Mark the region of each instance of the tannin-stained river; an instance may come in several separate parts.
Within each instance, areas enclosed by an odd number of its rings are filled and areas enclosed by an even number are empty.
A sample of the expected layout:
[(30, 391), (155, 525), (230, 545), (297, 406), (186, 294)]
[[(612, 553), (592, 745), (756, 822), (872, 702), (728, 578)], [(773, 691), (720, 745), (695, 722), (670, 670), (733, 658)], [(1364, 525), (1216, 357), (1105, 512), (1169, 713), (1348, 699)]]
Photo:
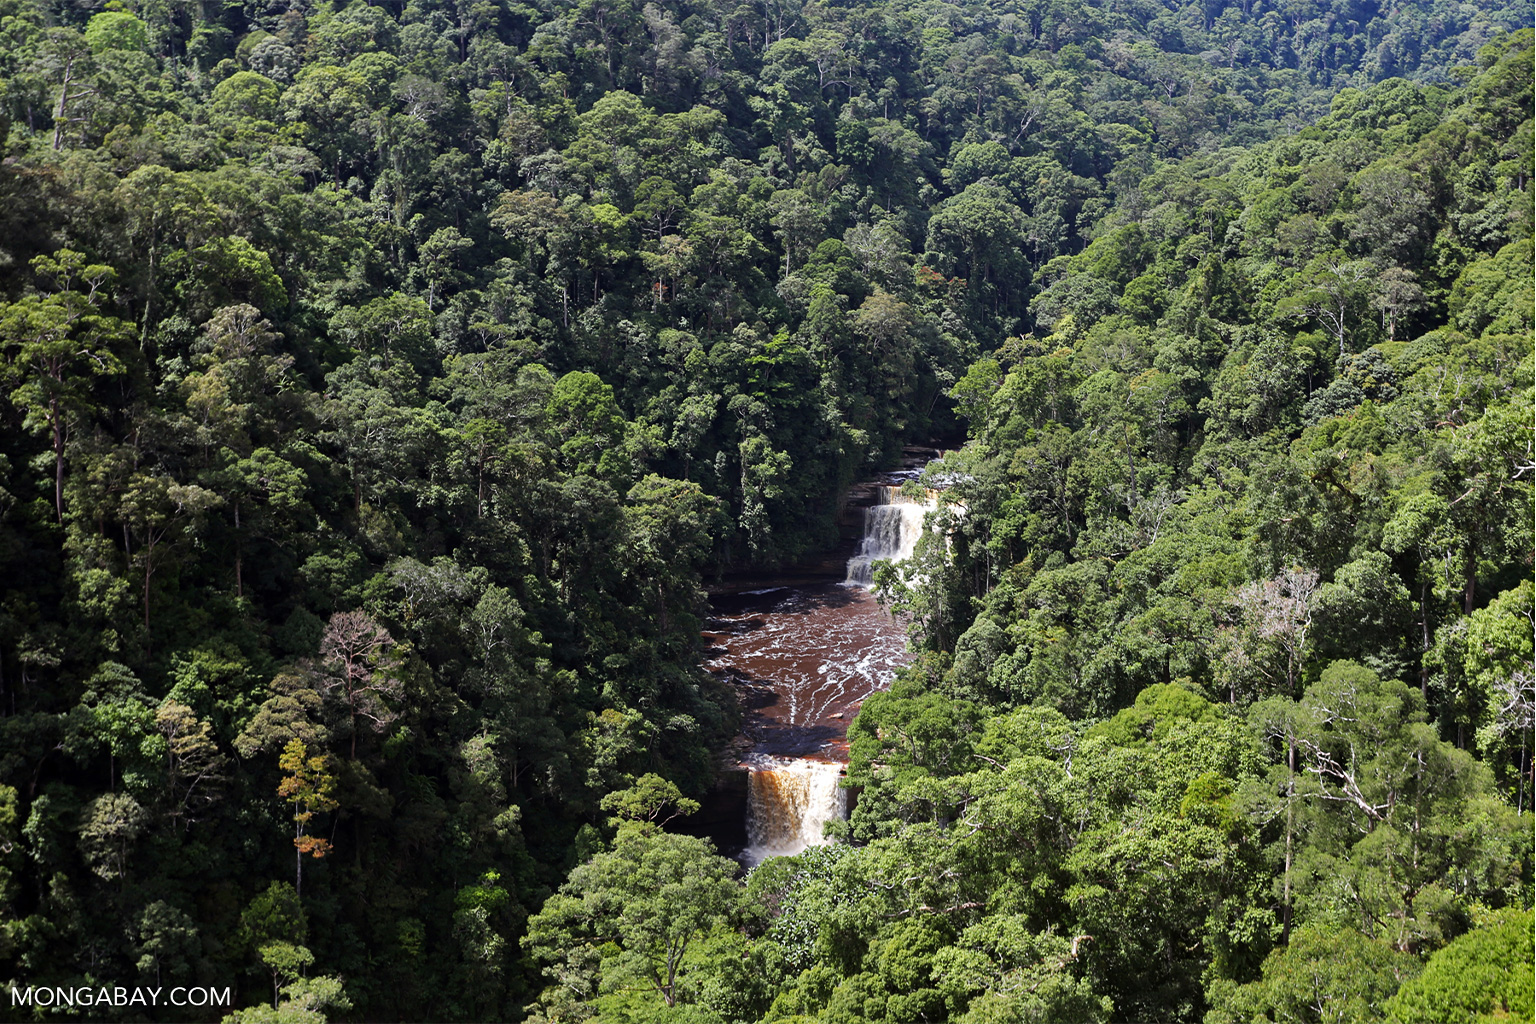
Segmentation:
[(764, 585), (713, 596), (705, 636), (710, 646), (707, 667), (736, 686), (743, 713), (743, 734), (750, 748), (742, 760), (749, 774), (746, 863), (754, 864), (769, 856), (791, 855), (820, 840), (823, 823), (846, 814), (846, 800), (837, 783), (847, 757), (846, 728), (863, 701), (873, 692), (888, 687), (898, 669), (914, 657), (907, 649), (905, 623), (880, 606), (868, 588), (871, 562), (911, 557), (930, 504), (901, 496), (899, 485), (917, 474), (914, 468), (889, 475), (868, 487), (876, 502), (864, 511), (863, 537), (846, 566), (844, 576)]
[(845, 583), (821, 583), (765, 589), (714, 598), (707, 636), (713, 656), (706, 666), (736, 685), (744, 714), (743, 732), (757, 754), (846, 760), (846, 725), (866, 697), (889, 684), (897, 670), (911, 660), (903, 624), (886, 611), (864, 587)]

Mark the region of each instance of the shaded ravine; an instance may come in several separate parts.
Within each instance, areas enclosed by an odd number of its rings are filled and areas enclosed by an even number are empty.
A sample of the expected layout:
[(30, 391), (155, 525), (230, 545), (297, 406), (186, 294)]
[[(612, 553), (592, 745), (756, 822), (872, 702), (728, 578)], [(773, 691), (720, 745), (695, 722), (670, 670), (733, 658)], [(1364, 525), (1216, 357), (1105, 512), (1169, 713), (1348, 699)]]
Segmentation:
[(838, 784), (847, 755), (846, 727), (867, 696), (889, 685), (897, 670), (910, 661), (904, 623), (880, 606), (868, 589), (873, 561), (908, 558), (920, 535), (928, 504), (901, 496), (899, 486), (920, 471), (915, 465), (862, 487), (867, 501), (861, 538), (846, 563), (843, 580), (830, 575), (715, 594), (705, 635), (711, 656), (706, 666), (736, 687), (744, 714), (738, 766), (747, 773), (747, 844), (741, 858), (750, 865), (770, 856), (792, 855), (821, 840), (822, 824), (847, 812), (846, 794)]

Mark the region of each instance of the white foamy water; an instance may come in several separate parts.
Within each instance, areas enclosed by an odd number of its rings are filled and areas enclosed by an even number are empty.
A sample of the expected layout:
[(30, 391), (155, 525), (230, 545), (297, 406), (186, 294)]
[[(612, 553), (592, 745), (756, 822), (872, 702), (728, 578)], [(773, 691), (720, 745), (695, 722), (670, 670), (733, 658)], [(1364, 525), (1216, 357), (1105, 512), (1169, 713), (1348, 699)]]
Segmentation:
[(823, 827), (826, 823), (846, 817), (846, 791), (840, 788), (841, 766), (835, 763), (754, 755), (749, 773), (748, 846), (743, 855), (749, 867), (771, 857), (796, 855), (810, 846), (824, 844)]
[(847, 563), (846, 583), (867, 587), (873, 584), (873, 563), (877, 561), (903, 561), (911, 557), (922, 534), (925, 514), (934, 508), (932, 501), (917, 501), (903, 495), (898, 487), (883, 487), (880, 492), (881, 502), (866, 509), (864, 530), (859, 551)]

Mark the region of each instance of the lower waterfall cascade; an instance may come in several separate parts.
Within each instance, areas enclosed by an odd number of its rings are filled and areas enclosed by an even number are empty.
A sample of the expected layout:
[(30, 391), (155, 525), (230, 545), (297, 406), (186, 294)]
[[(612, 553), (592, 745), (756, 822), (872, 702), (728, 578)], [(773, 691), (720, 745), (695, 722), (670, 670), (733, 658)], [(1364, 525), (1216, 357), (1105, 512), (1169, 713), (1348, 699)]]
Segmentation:
[(772, 857), (793, 856), (812, 846), (824, 843), (823, 828), (827, 822), (844, 818), (847, 812), (847, 793), (839, 786), (843, 767), (836, 763), (795, 758), (778, 758), (759, 755), (753, 759), (748, 778), (749, 805), (747, 826), (749, 845), (742, 856), (750, 866)]

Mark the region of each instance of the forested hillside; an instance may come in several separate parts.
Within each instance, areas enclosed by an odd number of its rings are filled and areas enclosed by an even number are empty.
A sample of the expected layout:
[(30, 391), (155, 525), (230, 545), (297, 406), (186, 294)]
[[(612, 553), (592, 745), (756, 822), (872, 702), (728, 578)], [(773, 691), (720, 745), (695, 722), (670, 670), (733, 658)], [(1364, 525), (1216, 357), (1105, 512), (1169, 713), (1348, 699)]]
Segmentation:
[(1499, 988), (1530, 975), (1529, 912), (1500, 963), (1503, 980), (1462, 987), (1462, 1003), (1413, 1003), (1393, 993), (1451, 938), (1531, 905), (1532, 495), (1531, 53), (1528, 32), (1454, 95), (1392, 86), (1340, 94), (1319, 124), (1271, 144), (1163, 164), (1105, 218), (1087, 248), (1041, 268), (1035, 330), (975, 362), (954, 392), (971, 442), (929, 473), (948, 487), (925, 557), (884, 578), (889, 595), (914, 613), (923, 661), (890, 692), (870, 698), (854, 725), (853, 778), (867, 787), (850, 824), (863, 870), (909, 891), (891, 909), (944, 908), (919, 922), (939, 951), (926, 969), (936, 999), (971, 999), (969, 1021), (1090, 1019), (1089, 994), (1120, 1019), (1291, 1020), (1451, 1020), (1496, 1006), (1529, 1015), (1532, 996)]
[[(242, 1020), (916, 1021), (1402, 1019), (1529, 1008), (1532, 708), (1532, 85), (1529, 10), (1512, 4), (939, 2), (844, 4), (205, 3), (0, 1), (0, 985), (234, 985)], [(851, 779), (864, 788), (843, 843), (768, 864), (743, 885), (704, 842), (658, 829), (705, 791), (737, 722), (736, 696), (701, 668), (702, 583), (726, 571), (778, 567), (827, 547), (848, 485), (917, 440), (957, 448), (932, 475), (945, 495), (917, 564), (883, 572), (882, 595), (911, 614), (919, 663), (854, 721)], [(163, 1009), (84, 1012), (91, 1019), (208, 1019)]]

